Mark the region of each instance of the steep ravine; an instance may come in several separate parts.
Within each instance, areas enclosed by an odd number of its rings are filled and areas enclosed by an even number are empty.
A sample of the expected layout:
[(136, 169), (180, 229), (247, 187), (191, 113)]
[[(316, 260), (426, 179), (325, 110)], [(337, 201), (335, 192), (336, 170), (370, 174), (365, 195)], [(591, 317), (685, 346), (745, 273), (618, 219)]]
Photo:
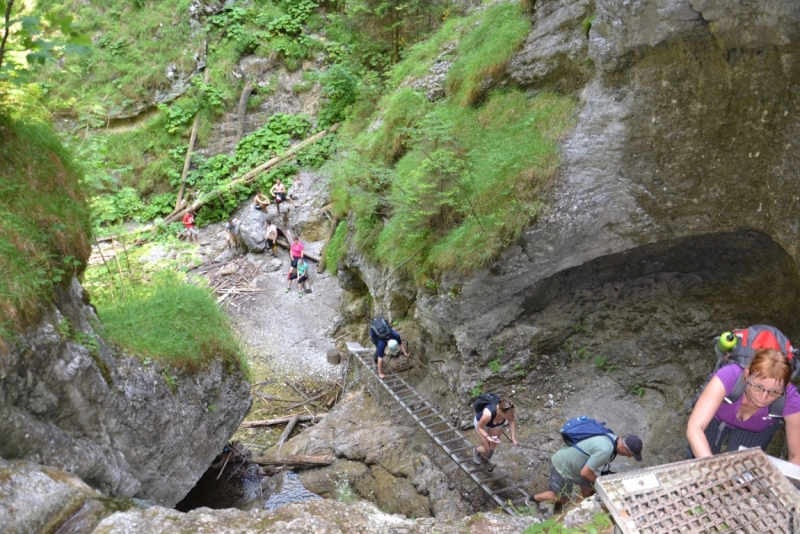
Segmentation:
[[(531, 35), (495, 85), (515, 83), (534, 93), (543, 90), (575, 91), (580, 98), (577, 126), (562, 142), (562, 171), (554, 186), (549, 211), (492, 265), (466, 279), (444, 272), (435, 290), (421, 288), (367, 261), (352, 248), (340, 266), (341, 324), (333, 336), (365, 343), (368, 319), (380, 312), (399, 322), (397, 328), (412, 345), (411, 382), (454, 422), (469, 428), (471, 390), (477, 387), (513, 395), (518, 409), (520, 448), (505, 443), (496, 457), (497, 468), (530, 490), (544, 487), (549, 455), (560, 445), (556, 429), (569, 417), (582, 414), (598, 417), (618, 432), (636, 432), (645, 440), (644, 466), (683, 459), (685, 418), (683, 409), (713, 365), (712, 338), (725, 329), (760, 322), (777, 325), (792, 338), (800, 339), (797, 295), (800, 288), (797, 207), (800, 202), (797, 91), (800, 86), (800, 5), (780, 0), (766, 0), (733, 6), (723, 0), (673, 0), (667, 3), (565, 0), (536, 5)], [(323, 423), (287, 443), (288, 451), (334, 452), (339, 459), (332, 467), (303, 473), (304, 484), (325, 496), (333, 496), (332, 481), (345, 476), (361, 496), (388, 511), (456, 519), (486, 505), (406, 420), (392, 416), (364, 390), (354, 389)], [(182, 516), (168, 510), (135, 510), (109, 518), (107, 532), (157, 524), (173, 513), (178, 521), (261, 521), (264, 529), (332, 520), (339, 509), (351, 510), (360, 529), (369, 528), (359, 514), (365, 504), (345, 505), (324, 501), (257, 518), (232, 511)], [(96, 474), (90, 469), (92, 454), (106, 455), (108, 448), (73, 446), (78, 471), (103, 488), (144, 488), (141, 480), (160, 480), (127, 471), (116, 456), (103, 459), (115, 468)], [(46, 377), (72, 368), (93, 374), (89, 390), (98, 392), (98, 406), (115, 397), (81, 349), (55, 338), (56, 315), (39, 337), (65, 354)], [(48, 389), (29, 377), (21, 363), (32, 354), (21, 350), (2, 375), (5, 384), (29, 382), (25, 411), (47, 413), (54, 403)], [(34, 442), (30, 459), (55, 464), (45, 445), (55, 436), (52, 426), (25, 423), (1, 447)], [(190, 476), (175, 482), (176, 471), (167, 467), (170, 482), (191, 487)], [(588, 37), (582, 34), (582, 21), (594, 14)], [(614, 466), (621, 470), (639, 466), (619, 458)], [(100, 434), (90, 425), (83, 425), (79, 436)], [(782, 440), (776, 439), (770, 452), (781, 454)], [(489, 368), (495, 359), (502, 365), (498, 373)], [(242, 384), (225, 385), (238, 392)]]

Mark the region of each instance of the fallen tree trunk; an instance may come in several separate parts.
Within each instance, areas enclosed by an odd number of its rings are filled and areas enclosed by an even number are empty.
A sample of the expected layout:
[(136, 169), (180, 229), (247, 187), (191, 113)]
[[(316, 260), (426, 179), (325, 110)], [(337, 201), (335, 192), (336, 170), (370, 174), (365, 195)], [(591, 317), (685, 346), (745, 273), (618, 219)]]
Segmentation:
[(251, 182), (259, 175), (266, 170), (295, 157), (299, 151), (338, 129), (340, 123), (336, 123), (326, 130), (324, 130), (295, 145), (283, 154), (274, 158), (250, 171), (241, 177), (221, 186), (219, 189), (212, 191), (200, 197), (192, 204), (163, 220), (164, 224), (168, 224), (176, 221), (182, 218), (185, 213), (196, 210), (212, 200), (231, 190), (237, 186), (247, 184)]
[[(289, 423), (293, 419), (293, 415), (288, 417), (270, 419), (245, 422), (240, 425), (240, 428), (252, 428), (276, 426)], [(297, 422), (309, 422), (316, 423), (322, 420), (325, 414), (312, 416), (308, 415), (299, 417)]]
[(280, 466), (303, 467), (311, 467), (331, 465), (335, 460), (335, 455), (305, 455), (283, 456), (261, 457), (254, 457), (250, 458), (250, 462), (265, 466)]
[(280, 449), (283, 443), (288, 440), (290, 435), (297, 423), (300, 417), (299, 415), (294, 415), (287, 425), (284, 430), (278, 441), (278, 453), (280, 453)]
[[(321, 260), (320, 258), (309, 253), (305, 251), (303, 253), (303, 258), (309, 260), (313, 261), (319, 264)], [(291, 246), (286, 242), (279, 239), (276, 243), (287, 250), (291, 250)]]

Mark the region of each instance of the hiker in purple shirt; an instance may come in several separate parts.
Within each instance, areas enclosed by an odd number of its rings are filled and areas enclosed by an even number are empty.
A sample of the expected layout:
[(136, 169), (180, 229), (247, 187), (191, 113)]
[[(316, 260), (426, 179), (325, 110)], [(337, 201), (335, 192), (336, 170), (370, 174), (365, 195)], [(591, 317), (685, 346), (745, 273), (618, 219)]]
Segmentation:
[[(758, 446), (765, 450), (783, 418), (785, 422), (789, 462), (800, 465), (800, 395), (796, 387), (790, 383), (791, 365), (786, 356), (774, 349), (763, 348), (757, 350), (747, 369), (735, 364), (727, 365), (716, 372), (700, 396), (689, 419), (686, 434), (689, 441), (688, 456), (700, 458), (719, 453), (725, 436), (729, 435), (727, 451), (737, 451), (740, 446), (749, 447)], [(739, 379), (745, 384), (743, 395), (737, 399), (728, 399)], [(770, 408), (774, 402), (779, 409), (781, 401), (783, 405), (778, 413), (770, 414)]]

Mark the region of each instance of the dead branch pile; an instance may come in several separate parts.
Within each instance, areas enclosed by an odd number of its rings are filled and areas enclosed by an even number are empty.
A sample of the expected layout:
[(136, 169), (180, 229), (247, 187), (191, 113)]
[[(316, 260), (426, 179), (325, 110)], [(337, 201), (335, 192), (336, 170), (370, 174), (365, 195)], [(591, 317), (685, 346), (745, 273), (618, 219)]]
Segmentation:
[(260, 269), (245, 261), (242, 257), (214, 267), (202, 273), (209, 279), (209, 287), (212, 288), (212, 293), (218, 295), (217, 304), (225, 302), (227, 306), (251, 298), (255, 294), (267, 291), (258, 287), (251, 281), (261, 273)]

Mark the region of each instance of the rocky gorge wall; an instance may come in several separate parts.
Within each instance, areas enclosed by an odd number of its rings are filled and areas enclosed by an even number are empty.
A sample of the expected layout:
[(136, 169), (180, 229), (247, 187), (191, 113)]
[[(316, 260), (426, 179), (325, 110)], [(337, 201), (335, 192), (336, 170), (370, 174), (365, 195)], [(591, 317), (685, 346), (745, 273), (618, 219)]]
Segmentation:
[(60, 291), (56, 303), (37, 327), (19, 336), (9, 353), (0, 356), (0, 457), (10, 460), (26, 460), (68, 471), (107, 495), (138, 498), (166, 506), (174, 506), (193, 486), (236, 429), (250, 407), (249, 384), (240, 372), (224, 369), (221, 363), (191, 374), (169, 370), (176, 383), (172, 390), (165, 381), (160, 364), (153, 362), (144, 364), (136, 356), (115, 354), (96, 333), (101, 325), (92, 307), (85, 302), (82, 286), (74, 279), (69, 287)]
[[(762, 322), (774, 324), (793, 337), (800, 335), (796, 318), (800, 227), (794, 214), (800, 202), (798, 89), (800, 80), (800, 4), (769, 0), (734, 5), (723, 0), (615, 1), (536, 1), (531, 33), (496, 86), (515, 84), (532, 93), (549, 89), (578, 95), (578, 124), (562, 143), (562, 170), (552, 192), (550, 210), (492, 265), (468, 279), (445, 274), (436, 291), (414, 289), (353, 255), (346, 260), (345, 284), (353, 294), (371, 293), (379, 309), (395, 318), (414, 317), (406, 329), (423, 359), (440, 361), (426, 370), (430, 394), (451, 406), (452, 417), (467, 417), (465, 397), (476, 386), (526, 393), (528, 413), (535, 419), (542, 409), (537, 399), (555, 395), (569, 417), (585, 412), (605, 418), (612, 428), (641, 432), (652, 463), (682, 458), (684, 406), (713, 366), (712, 337), (727, 329)], [(486, 368), (496, 358), (503, 367), (498, 374)], [(541, 422), (552, 427), (561, 413)], [(587, 36), (581, 28), (593, 16)]]

